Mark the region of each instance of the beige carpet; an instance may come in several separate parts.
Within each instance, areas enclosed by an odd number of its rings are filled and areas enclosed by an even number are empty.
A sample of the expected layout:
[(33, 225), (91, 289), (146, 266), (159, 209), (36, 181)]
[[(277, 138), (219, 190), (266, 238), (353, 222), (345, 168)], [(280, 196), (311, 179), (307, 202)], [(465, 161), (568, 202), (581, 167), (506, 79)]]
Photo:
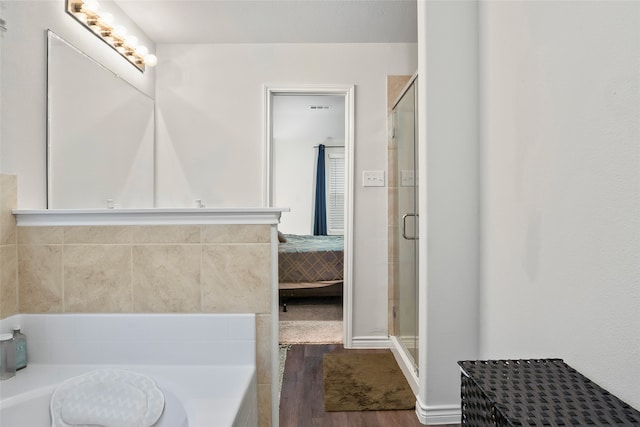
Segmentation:
[(283, 344), (326, 344), (343, 343), (342, 333), (343, 329), (342, 321), (320, 321), (308, 320), (286, 321), (281, 320), (279, 323), (279, 342)]
[(326, 411), (357, 411), (406, 410), (415, 408), (415, 398), (410, 387), (395, 360), (391, 351), (382, 353), (333, 353), (325, 354), (323, 359), (324, 398)]

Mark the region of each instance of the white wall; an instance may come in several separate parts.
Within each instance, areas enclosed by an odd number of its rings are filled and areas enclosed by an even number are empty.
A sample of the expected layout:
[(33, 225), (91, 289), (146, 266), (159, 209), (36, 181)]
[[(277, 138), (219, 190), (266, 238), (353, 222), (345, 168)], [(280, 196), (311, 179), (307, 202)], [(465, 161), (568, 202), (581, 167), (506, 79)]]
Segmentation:
[(344, 97), (332, 95), (286, 95), (278, 94), (273, 97), (272, 109), (273, 121), (273, 140), (282, 140), (312, 139), (324, 142), (329, 139), (344, 139), (345, 109)]
[[(273, 100), (272, 106), (273, 124), (273, 200), (275, 206), (286, 206), (290, 208), (290, 212), (283, 213), (279, 227), (283, 233), (307, 235), (313, 234), (315, 186), (318, 144), (325, 144), (327, 153), (344, 153), (344, 148), (329, 148), (336, 145), (344, 146), (345, 124), (345, 108), (344, 97), (326, 96), (276, 95)], [(329, 109), (311, 109), (310, 106), (329, 106)]]
[(157, 94), (158, 118), (158, 206), (191, 206), (196, 198), (203, 199), (208, 206), (260, 206), (263, 199), (263, 114), (263, 84), (355, 84), (355, 176), (354, 315), (353, 334), (355, 338), (372, 336), (383, 340), (387, 335), (387, 246), (386, 225), (387, 217), (386, 188), (360, 187), (362, 170), (386, 170), (386, 75), (412, 74), (416, 67), (416, 44), (318, 44), (168, 45), (158, 46)]
[(482, 250), (481, 357), (486, 358), (558, 357), (640, 410), (640, 9), (639, 2), (502, 2), (482, 1), (481, 25), (482, 139)]
[[(7, 22), (8, 31), (3, 34), (0, 91), (2, 95), (0, 102), (0, 113), (2, 120), (0, 155), (0, 172), (18, 175), (18, 208), (46, 208), (46, 107), (47, 92), (46, 87), (47, 53), (46, 30), (50, 29), (130, 82), (151, 97), (155, 96), (155, 70), (149, 68), (142, 74), (111, 48), (83, 27), (65, 12), (65, 1), (31, 0), (3, 1), (2, 15)], [(118, 14), (118, 9), (105, 0), (104, 5), (114, 12), (117, 21), (123, 23), (133, 34), (135, 30), (141, 42), (154, 51), (155, 45), (125, 16)]]
[(438, 1), (418, 2), (419, 35), (418, 119), (419, 123), (419, 181), (420, 235), (419, 248), (420, 274), (420, 336), (418, 413), (431, 424), (459, 422), (460, 376), (456, 361), (477, 358), (478, 344), (477, 324), (478, 314), (479, 258), (479, 222), (478, 101), (478, 5), (476, 1)]

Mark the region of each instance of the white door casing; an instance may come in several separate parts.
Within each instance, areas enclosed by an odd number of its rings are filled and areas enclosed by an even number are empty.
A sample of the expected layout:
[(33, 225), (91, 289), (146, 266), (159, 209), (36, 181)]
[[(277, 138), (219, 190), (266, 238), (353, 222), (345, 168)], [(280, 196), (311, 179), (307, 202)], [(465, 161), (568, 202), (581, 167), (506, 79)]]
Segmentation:
[[(274, 95), (331, 95), (344, 97), (345, 111), (345, 133), (344, 137), (345, 147), (345, 204), (344, 261), (343, 306), (343, 339), (345, 349), (353, 346), (352, 318), (353, 308), (353, 241), (354, 183), (354, 117), (354, 113), (355, 85), (265, 85), (263, 96), (264, 107), (263, 138), (264, 142), (263, 149), (263, 207), (273, 207), (273, 141), (272, 104)], [(279, 306), (277, 273), (271, 275), (277, 279), (272, 280), (272, 323), (271, 327), (272, 335), (272, 361), (278, 360), (278, 316)], [(279, 387), (277, 381), (272, 381), (272, 426), (279, 426)], [(272, 363), (272, 378), (278, 378), (278, 363)]]

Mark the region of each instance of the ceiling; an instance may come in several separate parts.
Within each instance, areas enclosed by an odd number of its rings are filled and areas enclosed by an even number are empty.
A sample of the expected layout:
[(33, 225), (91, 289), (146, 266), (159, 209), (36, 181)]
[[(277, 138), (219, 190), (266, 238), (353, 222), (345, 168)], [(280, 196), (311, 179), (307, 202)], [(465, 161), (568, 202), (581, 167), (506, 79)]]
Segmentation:
[(121, 9), (156, 43), (394, 43), (417, 42), (416, 0), (115, 0)]

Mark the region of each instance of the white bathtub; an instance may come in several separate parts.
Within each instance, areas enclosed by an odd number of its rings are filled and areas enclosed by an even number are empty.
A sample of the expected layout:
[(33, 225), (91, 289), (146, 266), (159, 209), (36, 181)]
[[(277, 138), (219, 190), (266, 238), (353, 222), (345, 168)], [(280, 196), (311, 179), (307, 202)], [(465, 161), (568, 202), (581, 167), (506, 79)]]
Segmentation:
[[(0, 321), (0, 331), (19, 321), (28, 339), (30, 363), (14, 377), (0, 383), (0, 427), (50, 427), (49, 403), (52, 393), (64, 380), (104, 367), (124, 369), (151, 376), (165, 395), (165, 409), (156, 427), (257, 427), (257, 391), (255, 367), (255, 355), (246, 354), (247, 349), (255, 349), (255, 344), (234, 346), (229, 341), (241, 341), (256, 331), (242, 331), (237, 328), (254, 325), (255, 320), (223, 315), (23, 315)], [(190, 328), (181, 334), (167, 334), (167, 324), (172, 328)], [(67, 332), (64, 339), (52, 331), (52, 327), (59, 332), (62, 325)], [(154, 354), (149, 364), (141, 363), (145, 354)], [(227, 363), (205, 364), (207, 360)], [(127, 332), (121, 331), (121, 325), (126, 325)], [(217, 339), (212, 338), (212, 333), (218, 333)], [(245, 363), (253, 357), (254, 363)], [(42, 337), (48, 337), (43, 344)]]

